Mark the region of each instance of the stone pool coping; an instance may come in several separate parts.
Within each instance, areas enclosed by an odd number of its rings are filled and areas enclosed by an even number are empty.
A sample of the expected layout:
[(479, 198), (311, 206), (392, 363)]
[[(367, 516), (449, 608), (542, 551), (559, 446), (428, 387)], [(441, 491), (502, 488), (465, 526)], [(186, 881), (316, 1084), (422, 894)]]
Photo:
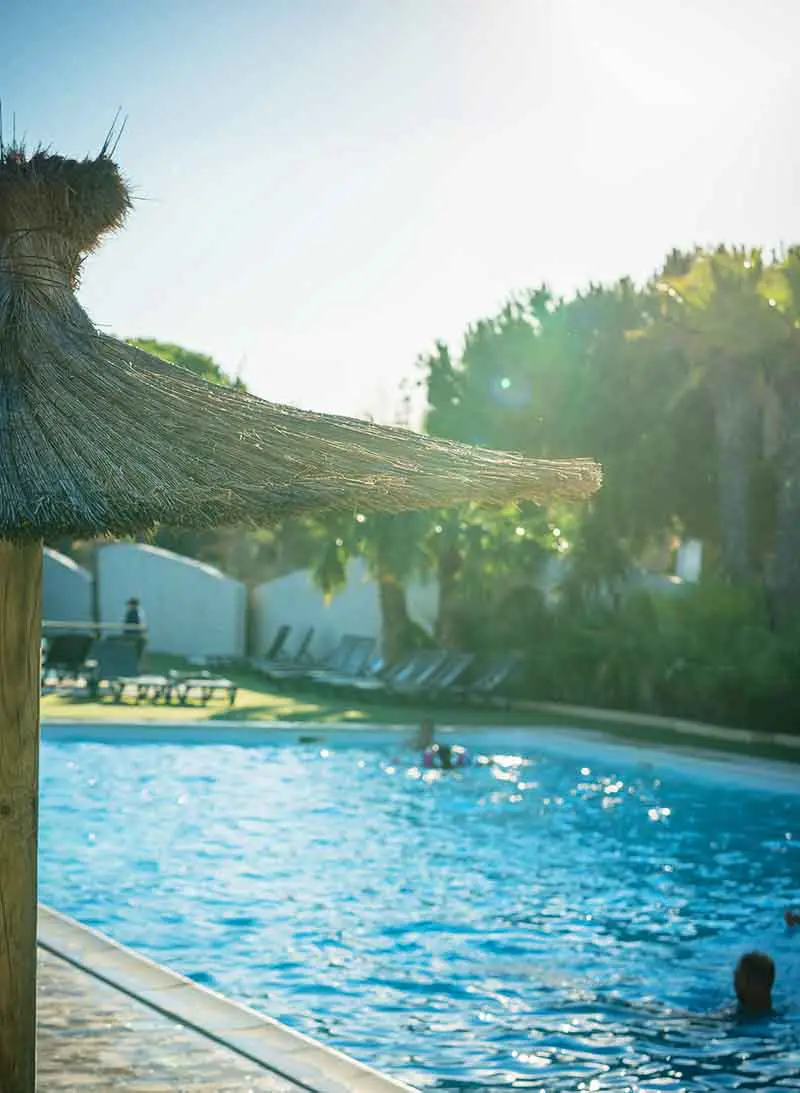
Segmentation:
[[(745, 755), (773, 754), (790, 762), (800, 762), (800, 734), (778, 733), (735, 728), (671, 717), (611, 709), (587, 707), (545, 702), (519, 702), (516, 708), (552, 719), (551, 724), (590, 728), (622, 738), (629, 742), (651, 742), (655, 739), (667, 744), (699, 744), (719, 750)], [(642, 741), (642, 729), (646, 735)], [(575, 725), (577, 719), (582, 725)]]
[(244, 1005), (232, 1001), (188, 979), (115, 942), (104, 935), (40, 903), (38, 927), (38, 946), (170, 1019), (237, 1053), (246, 1059), (312, 1093), (416, 1093), (415, 1089)]
[[(519, 731), (566, 727), (594, 730), (632, 744), (661, 744), (665, 746), (697, 746), (744, 756), (776, 758), (800, 764), (800, 734), (759, 732), (673, 718), (617, 710), (539, 702), (517, 702), (514, 709), (537, 717), (536, 722), (484, 726), (447, 723), (444, 718), (438, 725), (441, 732), (455, 731), (466, 736), (474, 732)], [(189, 729), (194, 739), (212, 743), (221, 742), (232, 734), (242, 741), (262, 742), (272, 733), (278, 741), (291, 736), (303, 737), (312, 734), (328, 739), (341, 735), (352, 737), (372, 734), (415, 733), (418, 723), (339, 722), (230, 720), (222, 719), (173, 722), (116, 720), (96, 717), (82, 721), (76, 719), (43, 719), (42, 726), (47, 737), (60, 740), (105, 739), (104, 730), (113, 732), (113, 740), (174, 737)]]

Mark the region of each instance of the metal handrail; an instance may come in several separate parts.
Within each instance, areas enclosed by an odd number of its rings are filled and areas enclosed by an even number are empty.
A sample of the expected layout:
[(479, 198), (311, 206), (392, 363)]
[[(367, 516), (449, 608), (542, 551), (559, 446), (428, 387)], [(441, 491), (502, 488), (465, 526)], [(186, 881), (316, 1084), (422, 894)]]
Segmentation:
[(78, 633), (90, 631), (98, 635), (106, 633), (110, 634), (119, 633), (134, 634), (147, 632), (147, 624), (106, 623), (102, 623), (91, 621), (78, 621), (68, 622), (53, 620), (43, 620), (42, 625), (43, 632), (49, 630)]

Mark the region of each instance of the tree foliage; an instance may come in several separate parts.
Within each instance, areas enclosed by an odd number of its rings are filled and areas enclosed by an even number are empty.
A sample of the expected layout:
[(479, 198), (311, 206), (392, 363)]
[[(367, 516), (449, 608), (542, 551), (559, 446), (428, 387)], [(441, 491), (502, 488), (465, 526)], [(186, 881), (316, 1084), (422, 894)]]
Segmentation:
[(171, 343), (163, 342), (150, 338), (129, 338), (128, 343), (151, 354), (194, 373), (209, 382), (244, 390), (245, 386), (238, 377), (232, 377), (225, 373), (216, 361), (208, 355)]

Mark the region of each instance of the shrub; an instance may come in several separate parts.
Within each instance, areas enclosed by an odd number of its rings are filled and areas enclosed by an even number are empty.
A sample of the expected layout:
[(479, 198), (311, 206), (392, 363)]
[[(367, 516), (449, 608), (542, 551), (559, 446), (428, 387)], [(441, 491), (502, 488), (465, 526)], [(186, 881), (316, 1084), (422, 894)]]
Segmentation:
[(526, 694), (531, 698), (660, 714), (768, 731), (795, 731), (800, 725), (800, 637), (781, 638), (772, 630), (763, 597), (758, 590), (709, 581), (664, 594), (635, 590), (612, 602), (572, 603), (553, 612), (546, 622), (531, 618), (524, 647), (527, 653)]

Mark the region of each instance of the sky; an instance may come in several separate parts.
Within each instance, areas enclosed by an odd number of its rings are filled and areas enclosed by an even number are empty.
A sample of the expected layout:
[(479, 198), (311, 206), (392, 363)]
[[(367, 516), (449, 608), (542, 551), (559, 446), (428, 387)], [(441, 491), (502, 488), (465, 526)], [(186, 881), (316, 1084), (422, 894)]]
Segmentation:
[(498, 310), (511, 294), (545, 282), (567, 295), (592, 281), (648, 277), (671, 248), (725, 242), (771, 247), (800, 241), (800, 142), (797, 138), (796, 42), (800, 39), (800, 2), (792, 0), (439, 0), (111, 0), (4, 0), (1, 93), (6, 140), (15, 121), (17, 135), (73, 156), (96, 154), (119, 106), (128, 121), (115, 155), (136, 197), (127, 226), (86, 262), (79, 298), (97, 325), (120, 336), (156, 337), (208, 353), (262, 397), (311, 409), (394, 421), (402, 382), (416, 376), (415, 361), (440, 338), (457, 350), (467, 325)]

